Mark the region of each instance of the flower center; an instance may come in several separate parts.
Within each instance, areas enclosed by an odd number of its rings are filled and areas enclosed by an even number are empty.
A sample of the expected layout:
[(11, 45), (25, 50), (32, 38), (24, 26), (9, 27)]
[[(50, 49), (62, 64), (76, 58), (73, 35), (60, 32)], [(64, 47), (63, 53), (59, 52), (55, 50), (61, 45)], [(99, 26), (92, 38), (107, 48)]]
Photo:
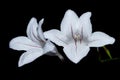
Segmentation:
[(83, 37), (81, 37), (83, 36), (78, 33), (77, 32), (74, 36), (74, 40), (76, 41), (80, 41), (81, 42)]
[(75, 40), (79, 40), (80, 38), (80, 33), (79, 35), (78, 33), (74, 35)]
[(75, 43), (78, 41), (80, 41), (80, 44), (83, 39), (83, 32), (82, 30), (80, 35), (80, 33), (76, 31), (74, 35), (73, 30), (71, 26), (71, 31), (73, 39), (74, 39)]

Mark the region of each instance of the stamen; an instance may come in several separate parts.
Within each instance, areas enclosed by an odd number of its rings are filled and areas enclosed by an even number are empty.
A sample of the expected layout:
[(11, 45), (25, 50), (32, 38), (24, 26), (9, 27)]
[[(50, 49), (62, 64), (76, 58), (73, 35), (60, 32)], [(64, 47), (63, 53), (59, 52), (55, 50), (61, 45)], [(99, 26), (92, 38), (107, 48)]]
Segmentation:
[(77, 32), (74, 36), (75, 39), (78, 40), (80, 39), (80, 34), (78, 33)]

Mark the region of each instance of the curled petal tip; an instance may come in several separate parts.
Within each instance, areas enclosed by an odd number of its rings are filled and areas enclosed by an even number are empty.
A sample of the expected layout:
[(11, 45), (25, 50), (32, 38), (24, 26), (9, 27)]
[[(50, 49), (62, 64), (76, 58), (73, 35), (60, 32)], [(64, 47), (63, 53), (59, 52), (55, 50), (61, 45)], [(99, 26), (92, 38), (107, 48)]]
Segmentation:
[(19, 60), (18, 65), (18, 67), (21, 67), (25, 64), (22, 64)]
[(42, 17), (41, 22), (44, 22), (44, 18), (43, 19)]
[(65, 12), (71, 12), (73, 10), (69, 9)]
[(39, 22), (40, 25), (43, 24), (44, 20), (44, 18), (42, 18)]
[(38, 20), (34, 17), (32, 17), (30, 21), (35, 21)]
[(25, 64), (22, 59), (22, 58), (21, 56), (18, 62), (18, 67), (22, 67), (24, 64), (25, 66)]
[(92, 13), (91, 12), (87, 12), (82, 15), (85, 15), (89, 17), (91, 17)]
[(76, 61), (74, 63), (76, 64), (80, 61)]
[(111, 44), (114, 44), (115, 42), (115, 38), (112, 38), (111, 40)]
[(85, 13), (89, 14), (87, 15), (89, 15), (93, 14), (89, 11)]
[(74, 12), (73, 10), (69, 9), (65, 12), (68, 14), (70, 14)]

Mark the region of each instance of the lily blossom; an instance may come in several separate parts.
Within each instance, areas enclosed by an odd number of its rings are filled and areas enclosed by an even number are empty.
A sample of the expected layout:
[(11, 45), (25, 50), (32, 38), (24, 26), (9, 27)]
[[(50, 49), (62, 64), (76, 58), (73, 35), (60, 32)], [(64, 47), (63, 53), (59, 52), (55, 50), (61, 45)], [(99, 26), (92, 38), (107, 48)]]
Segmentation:
[(39, 25), (37, 22), (36, 18), (32, 18), (29, 23), (27, 27), (27, 32), (26, 30), (27, 34), (27, 37), (23, 36), (20, 36), (12, 39), (9, 44), (9, 47), (15, 50), (20, 50), (18, 51), (23, 50), (27, 52), (25, 52), (21, 55), (19, 60), (18, 65), (20, 67), (33, 61), (39, 57), (45, 54), (47, 54), (53, 56), (58, 56), (61, 60), (63, 57), (58, 53), (57, 49), (54, 44), (50, 42), (51, 41), (45, 39), (43, 35), (43, 31), (42, 31), (41, 27), (43, 23), (44, 19), (40, 20)]
[(61, 31), (54, 29), (44, 32), (44, 34), (45, 38), (46, 38), (57, 44), (58, 46), (62, 46), (64, 47), (63, 50), (68, 58), (72, 61), (72, 62), (77, 63), (87, 55), (90, 50), (90, 47), (101, 47), (105, 45), (112, 44), (115, 42), (115, 39), (104, 33), (99, 31), (92, 33), (92, 25), (90, 21), (91, 13), (92, 12), (87, 12), (83, 14), (79, 17), (77, 15), (74, 11), (70, 10), (67, 10), (65, 14), (61, 23)]

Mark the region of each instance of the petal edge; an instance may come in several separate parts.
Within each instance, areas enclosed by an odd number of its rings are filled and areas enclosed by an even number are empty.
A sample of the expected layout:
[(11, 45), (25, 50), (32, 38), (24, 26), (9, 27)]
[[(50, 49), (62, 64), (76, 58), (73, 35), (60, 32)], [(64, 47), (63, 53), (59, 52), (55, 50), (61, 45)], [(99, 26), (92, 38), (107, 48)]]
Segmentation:
[(102, 32), (94, 32), (90, 38), (89, 39), (90, 43), (89, 44), (90, 47), (101, 47), (105, 45), (112, 44), (115, 42), (115, 39), (112, 37)]

